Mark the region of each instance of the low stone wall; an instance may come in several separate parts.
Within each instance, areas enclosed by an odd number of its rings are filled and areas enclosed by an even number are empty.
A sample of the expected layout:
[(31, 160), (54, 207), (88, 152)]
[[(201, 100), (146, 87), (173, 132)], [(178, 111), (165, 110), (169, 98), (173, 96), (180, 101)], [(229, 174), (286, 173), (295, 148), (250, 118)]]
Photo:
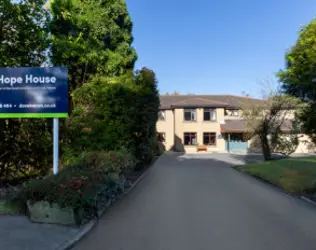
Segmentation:
[(86, 223), (92, 219), (96, 217), (100, 217), (103, 213), (117, 198), (121, 194), (122, 194), (129, 184), (124, 180), (126, 179), (122, 179), (116, 182), (116, 186), (109, 190), (105, 186), (104, 190), (100, 190), (93, 199), (94, 202), (93, 207), (83, 207), (79, 209), (75, 209), (68, 207), (63, 208), (56, 204), (51, 204), (45, 201), (31, 202), (33, 201), (27, 201), (27, 205), (29, 217), (32, 222), (41, 223), (58, 224), (72, 226), (79, 226)]

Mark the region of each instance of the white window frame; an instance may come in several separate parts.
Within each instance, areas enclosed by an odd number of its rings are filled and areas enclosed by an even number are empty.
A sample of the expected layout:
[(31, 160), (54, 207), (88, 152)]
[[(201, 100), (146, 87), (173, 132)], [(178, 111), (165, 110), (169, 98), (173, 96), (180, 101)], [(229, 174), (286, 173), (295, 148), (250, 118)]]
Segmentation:
[[(183, 116), (184, 121), (192, 122), (196, 122), (197, 120), (197, 113), (196, 109), (184, 109), (184, 117)], [(187, 112), (190, 112), (190, 118), (191, 118), (190, 120), (186, 120), (186, 116), (185, 115)]]
[[(204, 108), (203, 112), (203, 120), (206, 121), (213, 121), (211, 122), (217, 121), (217, 113), (216, 109), (212, 108)], [(210, 113), (210, 120), (205, 120), (205, 116), (204, 115), (207, 111), (208, 112)]]

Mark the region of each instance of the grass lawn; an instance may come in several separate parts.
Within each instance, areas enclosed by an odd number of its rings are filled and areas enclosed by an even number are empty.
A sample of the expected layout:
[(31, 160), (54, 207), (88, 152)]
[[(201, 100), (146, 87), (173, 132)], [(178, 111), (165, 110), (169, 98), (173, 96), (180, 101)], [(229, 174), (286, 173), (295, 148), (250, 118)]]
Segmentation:
[(299, 195), (300, 194), (311, 194), (316, 192), (316, 157), (303, 157), (301, 158), (290, 158), (259, 163), (248, 164), (243, 166), (241, 166), (235, 168), (241, 172), (247, 173), (279, 186), (285, 190), (286, 192)]

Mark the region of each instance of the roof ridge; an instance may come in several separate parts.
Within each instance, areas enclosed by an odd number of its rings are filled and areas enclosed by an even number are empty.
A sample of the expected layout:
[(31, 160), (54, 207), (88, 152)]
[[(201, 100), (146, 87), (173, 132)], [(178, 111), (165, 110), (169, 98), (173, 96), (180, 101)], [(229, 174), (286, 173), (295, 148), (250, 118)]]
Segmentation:
[(248, 98), (257, 100), (261, 100), (262, 99), (252, 97), (250, 96), (245, 96), (229, 94), (196, 94), (192, 95), (188, 94), (180, 94), (178, 95), (159, 95), (162, 97), (192, 97), (201, 98), (201, 96), (207, 97), (218, 96), (222, 96), (242, 98)]
[[(174, 103), (173, 105), (176, 104), (182, 103), (188, 101), (186, 100), (191, 99), (193, 98), (188, 98), (188, 99), (182, 100)], [(197, 99), (196, 97), (195, 99)]]
[(178, 104), (180, 104), (189, 100), (190, 99), (197, 99), (202, 100), (207, 102), (210, 101), (215, 102), (213, 103), (224, 104), (229, 105), (228, 103), (214, 100), (210, 99), (207, 99), (199, 97), (191, 97), (193, 98), (188, 98), (184, 100), (179, 101), (174, 103), (173, 105)]

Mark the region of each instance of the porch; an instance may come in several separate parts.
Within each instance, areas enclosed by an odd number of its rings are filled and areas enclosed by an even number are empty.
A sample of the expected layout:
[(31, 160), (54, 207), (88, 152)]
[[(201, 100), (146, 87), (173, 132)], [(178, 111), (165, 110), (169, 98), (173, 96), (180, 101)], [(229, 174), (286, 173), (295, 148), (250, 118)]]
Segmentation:
[(225, 124), (221, 124), (221, 133), (225, 142), (225, 150), (228, 152), (248, 152), (249, 145), (248, 140), (246, 140), (245, 134), (246, 130), (245, 129), (245, 125), (243, 120), (225, 120)]

